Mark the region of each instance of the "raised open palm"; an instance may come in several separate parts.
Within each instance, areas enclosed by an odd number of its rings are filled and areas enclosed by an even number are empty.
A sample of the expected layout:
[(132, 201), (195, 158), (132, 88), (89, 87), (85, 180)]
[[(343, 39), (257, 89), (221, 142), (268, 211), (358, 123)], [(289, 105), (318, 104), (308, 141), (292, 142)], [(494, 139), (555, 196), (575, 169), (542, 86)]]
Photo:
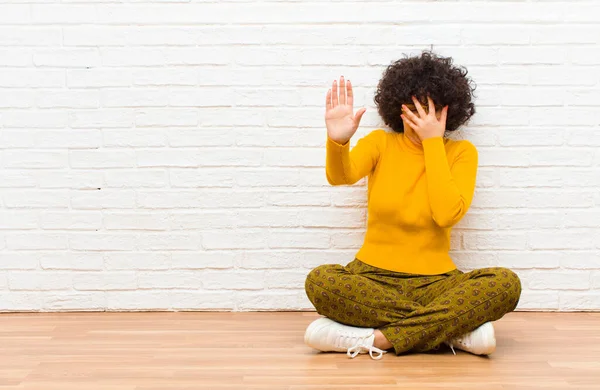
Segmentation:
[(358, 127), (363, 114), (367, 110), (364, 108), (360, 109), (355, 115), (353, 112), (353, 92), (350, 80), (345, 80), (341, 75), (339, 85), (339, 93), (338, 88), (337, 80), (333, 80), (332, 88), (328, 90), (326, 98), (326, 106), (325, 121), (329, 138), (341, 144), (348, 142), (355, 133)]

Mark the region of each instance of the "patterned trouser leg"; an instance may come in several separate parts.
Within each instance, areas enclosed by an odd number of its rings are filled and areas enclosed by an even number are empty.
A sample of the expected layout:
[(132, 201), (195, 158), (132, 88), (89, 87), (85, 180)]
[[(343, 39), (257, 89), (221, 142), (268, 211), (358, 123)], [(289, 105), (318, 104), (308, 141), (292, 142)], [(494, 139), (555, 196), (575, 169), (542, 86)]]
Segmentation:
[(516, 308), (520, 297), (521, 285), (519, 277), (511, 270), (499, 267), (478, 269), (467, 273), (457, 270), (438, 275), (419, 275), (395, 272), (373, 267), (356, 259), (346, 266), (338, 265), (323, 265), (314, 269), (308, 274), (305, 286), (308, 297), (320, 314), (347, 325), (378, 328), (392, 344), (397, 354), (409, 351), (421, 352), (436, 349), (441, 343), (468, 332), (489, 321), (495, 321)]

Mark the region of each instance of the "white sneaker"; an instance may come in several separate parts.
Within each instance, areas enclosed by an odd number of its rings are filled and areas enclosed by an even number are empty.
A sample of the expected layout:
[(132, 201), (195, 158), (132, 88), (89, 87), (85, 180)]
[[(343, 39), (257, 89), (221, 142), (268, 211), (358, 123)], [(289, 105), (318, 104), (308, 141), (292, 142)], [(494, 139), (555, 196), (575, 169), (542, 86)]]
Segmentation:
[(495, 332), (491, 322), (487, 322), (482, 325), (473, 331), (451, 340), (446, 343), (452, 350), (455, 355), (454, 347), (478, 355), (488, 355), (495, 351), (496, 345)]
[[(380, 359), (386, 351), (377, 348), (373, 346), (375, 336), (373, 328), (364, 328), (347, 326), (336, 322), (328, 318), (324, 317), (312, 322), (307, 329), (304, 338), (305, 343), (309, 346), (315, 349), (326, 352), (346, 352), (349, 357), (354, 358), (360, 353), (368, 353), (374, 359)], [(374, 356), (374, 352), (380, 355)]]

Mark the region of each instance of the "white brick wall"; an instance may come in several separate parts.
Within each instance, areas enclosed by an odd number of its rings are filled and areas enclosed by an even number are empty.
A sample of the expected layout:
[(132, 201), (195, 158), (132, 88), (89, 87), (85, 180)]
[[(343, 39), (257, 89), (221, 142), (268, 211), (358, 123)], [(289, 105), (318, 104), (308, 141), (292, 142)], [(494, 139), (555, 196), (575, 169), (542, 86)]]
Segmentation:
[(386, 64), (402, 55), (431, 48), (465, 66), (478, 84), (476, 117), (458, 136), (471, 139), (481, 151), (478, 186), (472, 210), (453, 232), (453, 257), (463, 270), (499, 265), (516, 269), (524, 283), (520, 309), (600, 309), (600, 4), (596, 1), (270, 1), (113, 1), (3, 0), (0, 9), (0, 310), (78, 310), (295, 309), (311, 307), (303, 292), (304, 277), (310, 268), (325, 263), (348, 263), (363, 241), (365, 216), (365, 180), (352, 187), (329, 187), (324, 176), (323, 96), (330, 82), (342, 73), (356, 85), (357, 106), (368, 106), (358, 137), (381, 125), (372, 101), (375, 86)]

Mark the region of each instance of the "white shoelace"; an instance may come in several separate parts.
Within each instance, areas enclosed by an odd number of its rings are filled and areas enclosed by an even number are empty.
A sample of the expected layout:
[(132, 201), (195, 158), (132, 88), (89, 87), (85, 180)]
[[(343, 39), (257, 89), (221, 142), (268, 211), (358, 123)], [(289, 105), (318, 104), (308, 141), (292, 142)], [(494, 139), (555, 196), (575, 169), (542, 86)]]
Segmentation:
[(454, 347), (452, 343), (449, 343), (448, 345), (451, 349), (454, 355), (456, 355), (456, 353), (454, 349)]
[[(344, 342), (343, 338), (349, 341), (351, 341), (347, 339), (356, 339), (355, 344), (347, 350), (347, 354), (350, 358), (354, 358), (359, 354), (364, 351), (369, 353), (370, 357), (375, 360), (378, 360), (382, 358), (383, 354), (387, 353), (387, 351), (382, 350), (373, 346), (371, 341), (370, 345), (366, 340), (373, 336), (363, 337), (358, 337), (353, 335), (351, 336), (342, 336), (338, 339), (338, 343)], [(374, 356), (374, 352), (379, 354), (376, 356)]]
[(470, 337), (470, 333), (457, 338), (456, 338), (447, 343), (447, 344), (451, 349), (454, 355), (456, 355), (456, 353), (454, 349), (454, 343), (456, 343), (465, 345), (471, 340), (465, 340)]

